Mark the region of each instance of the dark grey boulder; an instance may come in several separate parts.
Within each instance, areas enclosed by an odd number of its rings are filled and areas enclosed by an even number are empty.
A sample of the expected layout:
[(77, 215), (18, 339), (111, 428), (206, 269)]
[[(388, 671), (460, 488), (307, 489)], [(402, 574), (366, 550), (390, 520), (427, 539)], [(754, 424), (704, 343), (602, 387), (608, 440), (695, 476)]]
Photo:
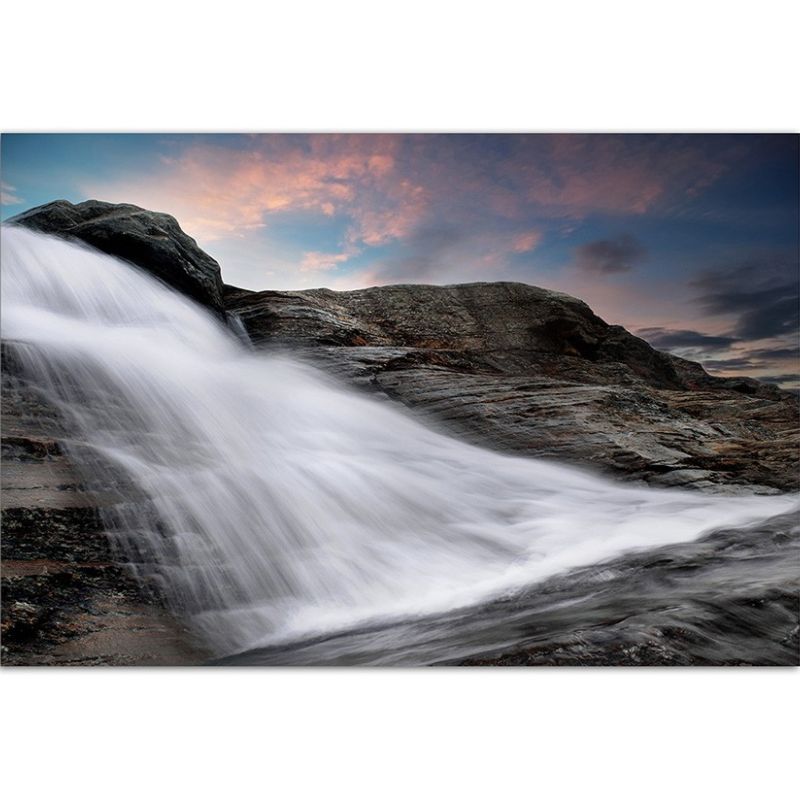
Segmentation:
[(114, 204), (93, 200), (75, 204), (61, 199), (29, 210), (9, 220), (9, 224), (14, 224), (45, 233), (80, 240), (103, 252), (123, 259), (143, 269), (198, 302), (222, 313), (222, 283), (219, 264), (198, 247), (197, 243), (181, 229), (175, 218), (167, 214), (149, 211), (130, 204)]

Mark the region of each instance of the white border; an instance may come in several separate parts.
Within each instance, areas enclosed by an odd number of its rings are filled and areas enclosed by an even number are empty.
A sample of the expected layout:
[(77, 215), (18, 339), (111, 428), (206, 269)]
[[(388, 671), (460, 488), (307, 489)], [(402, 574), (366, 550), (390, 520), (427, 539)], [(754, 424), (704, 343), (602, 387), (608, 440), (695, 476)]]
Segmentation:
[[(797, 13), (789, 2), (574, 2), (364, 2), (261, 4), (233, 1), (205, 6), (139, 0), (134, 6), (92, 2), (7, 4), (2, 13), (3, 130), (210, 130), (500, 130), (795, 131), (800, 129), (795, 89)], [(394, 670), (0, 670), (0, 781), (7, 796), (106, 797), (459, 797), (778, 797), (794, 790), (798, 669)]]

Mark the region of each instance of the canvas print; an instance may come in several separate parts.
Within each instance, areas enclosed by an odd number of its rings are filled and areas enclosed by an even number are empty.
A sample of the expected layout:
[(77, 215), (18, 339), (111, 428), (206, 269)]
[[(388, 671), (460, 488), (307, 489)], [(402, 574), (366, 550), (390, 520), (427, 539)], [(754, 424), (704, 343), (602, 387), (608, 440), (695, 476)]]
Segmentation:
[(798, 665), (800, 607), (798, 299), (798, 136), (786, 134), (8, 134), (2, 135), (2, 665), (585, 666)]

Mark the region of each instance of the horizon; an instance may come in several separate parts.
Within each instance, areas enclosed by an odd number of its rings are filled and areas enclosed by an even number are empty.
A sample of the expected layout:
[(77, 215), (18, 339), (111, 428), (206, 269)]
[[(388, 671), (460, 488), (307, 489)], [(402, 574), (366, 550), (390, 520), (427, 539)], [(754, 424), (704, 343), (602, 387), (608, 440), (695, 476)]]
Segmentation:
[(798, 390), (798, 137), (793, 134), (101, 134), (3, 134), (2, 139), (2, 221), (54, 200), (123, 202), (173, 215), (197, 244), (219, 262), (225, 283), (250, 290), (358, 289), (381, 285), (519, 282), (576, 296), (607, 322), (622, 325), (657, 348), (700, 363), (713, 375), (754, 377)]

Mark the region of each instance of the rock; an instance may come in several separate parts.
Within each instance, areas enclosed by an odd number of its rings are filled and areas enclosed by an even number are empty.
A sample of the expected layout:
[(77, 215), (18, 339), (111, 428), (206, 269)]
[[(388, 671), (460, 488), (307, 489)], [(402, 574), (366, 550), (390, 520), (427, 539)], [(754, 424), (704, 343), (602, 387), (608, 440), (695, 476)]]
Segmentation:
[(16, 224), (41, 232), (82, 241), (104, 252), (131, 262), (200, 303), (218, 312), (222, 311), (222, 282), (218, 263), (197, 246), (196, 241), (183, 232), (175, 218), (167, 214), (148, 211), (130, 204), (111, 204), (92, 199), (75, 205), (62, 199), (27, 211), (9, 220), (8, 224)]
[(432, 616), (383, 621), (290, 642), (282, 642), (219, 659), (221, 665), (349, 665), (380, 664), (385, 666), (448, 665), (552, 666), (573, 665), (774, 665), (797, 666), (800, 527), (796, 513), (778, 515), (744, 527), (717, 530), (696, 540), (631, 552), (617, 558), (566, 571), (469, 608), (457, 607)]
[(646, 551), (549, 579), (532, 590), (498, 601), (483, 613), (496, 616), (499, 629), (510, 619), (513, 625), (518, 645), (510, 647), (505, 643), (482, 654), (442, 663), (491, 666), (634, 665), (773, 665), (798, 666), (798, 599), (800, 576), (796, 567), (800, 553), (800, 531), (796, 513), (775, 517), (744, 528), (717, 531), (697, 541)]
[(182, 624), (167, 612), (159, 595), (141, 583), (114, 556), (112, 541), (102, 525), (97, 505), (117, 499), (111, 496), (86, 491), (57, 440), (62, 432), (54, 410), (41, 402), (10, 369), (15, 362), (4, 349), (4, 368), (2, 377), (3, 431), (2, 512), (3, 526), (0, 550), (2, 585), (2, 664), (7, 665), (123, 664), (128, 665), (201, 664), (208, 656)]
[(736, 493), (744, 487), (765, 493), (798, 488), (798, 404), (795, 396), (754, 380), (713, 378), (698, 364), (660, 352), (621, 327), (605, 324), (584, 302), (563, 294), (517, 283), (488, 283), (441, 287), (414, 285), (377, 287), (344, 293), (327, 290), (253, 292), (225, 286), (225, 308), (239, 317), (257, 348), (289, 348), (351, 383), (409, 406), (441, 427), (488, 447), (584, 465), (653, 484)]

